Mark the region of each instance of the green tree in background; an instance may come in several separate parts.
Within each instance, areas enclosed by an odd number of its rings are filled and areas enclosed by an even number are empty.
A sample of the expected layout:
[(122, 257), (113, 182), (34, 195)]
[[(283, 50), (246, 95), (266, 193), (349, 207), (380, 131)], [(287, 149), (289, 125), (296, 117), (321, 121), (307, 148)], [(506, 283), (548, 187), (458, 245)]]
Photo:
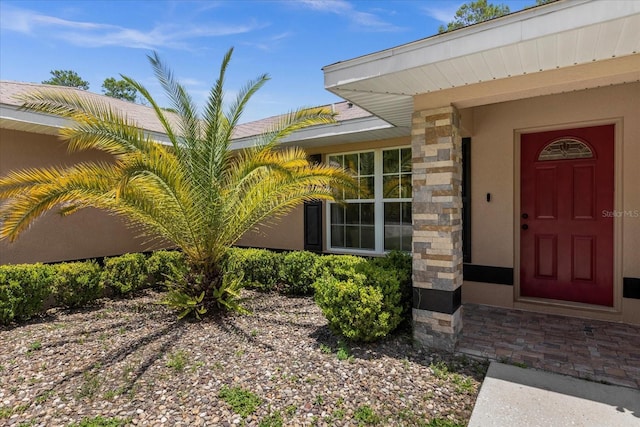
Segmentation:
[(138, 92), (136, 88), (131, 84), (124, 79), (118, 80), (112, 77), (105, 79), (102, 85), (102, 90), (105, 95), (114, 98), (135, 102), (137, 97)]
[(72, 87), (84, 90), (89, 90), (89, 83), (81, 78), (75, 71), (71, 70), (53, 70), (49, 73), (53, 76), (48, 80), (42, 81), (43, 84)]
[(457, 11), (455, 15), (455, 19), (447, 24), (447, 26), (441, 25), (439, 28), (439, 33), (447, 32), (474, 24), (482, 22), (508, 14), (510, 11), (509, 7), (505, 5), (495, 5), (487, 2), (487, 0), (476, 0), (462, 5)]

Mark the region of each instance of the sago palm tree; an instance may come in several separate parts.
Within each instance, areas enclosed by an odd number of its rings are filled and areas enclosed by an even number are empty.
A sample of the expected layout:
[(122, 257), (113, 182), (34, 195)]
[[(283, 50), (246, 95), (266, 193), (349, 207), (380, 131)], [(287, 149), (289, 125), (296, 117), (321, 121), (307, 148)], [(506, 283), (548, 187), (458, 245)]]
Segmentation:
[(209, 95), (203, 114), (199, 115), (192, 99), (156, 54), (148, 56), (155, 73), (177, 114), (162, 109), (143, 85), (128, 77), (122, 77), (139, 91), (153, 109), (171, 144), (163, 145), (155, 141), (123, 112), (114, 110), (107, 102), (80, 96), (74, 92), (57, 89), (41, 89), (23, 96), (24, 109), (70, 118), (73, 124), (61, 131), (61, 137), (68, 142), (69, 151), (96, 149), (113, 155), (114, 162), (97, 161), (81, 163), (68, 167), (54, 166), (10, 172), (0, 179), (0, 237), (13, 241), (46, 211), (57, 208), (63, 216), (87, 207), (94, 207), (125, 217), (131, 225), (141, 229), (150, 242), (159, 239), (181, 249), (185, 254), (190, 272), (181, 291), (181, 297), (204, 298), (200, 304), (208, 306), (225, 304), (229, 296), (225, 294), (221, 262), (228, 248), (250, 229), (287, 212), (303, 201), (314, 199), (334, 199), (333, 187), (353, 186), (350, 176), (341, 168), (310, 163), (302, 149), (277, 147), (279, 140), (295, 131), (309, 126), (334, 122), (332, 112), (322, 109), (301, 109), (284, 116), (260, 137), (256, 146), (237, 152), (231, 151), (232, 134), (249, 100), (269, 78), (263, 74), (242, 88), (233, 102), (225, 107), (223, 84), (233, 48), (223, 58), (218, 78)]

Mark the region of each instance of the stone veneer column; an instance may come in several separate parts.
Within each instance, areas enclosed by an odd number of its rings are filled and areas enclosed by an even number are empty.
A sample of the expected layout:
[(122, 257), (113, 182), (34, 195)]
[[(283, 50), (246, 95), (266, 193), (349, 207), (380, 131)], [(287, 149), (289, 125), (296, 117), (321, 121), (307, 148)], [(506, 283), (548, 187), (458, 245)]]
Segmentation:
[(412, 120), (413, 214), (413, 316), (414, 338), (424, 346), (453, 351), (462, 328), (461, 307), (461, 294), (463, 258), (462, 249), (462, 200), (461, 196), (462, 164), (461, 137), (459, 133), (459, 114), (455, 107), (450, 106), (441, 108), (415, 112)]

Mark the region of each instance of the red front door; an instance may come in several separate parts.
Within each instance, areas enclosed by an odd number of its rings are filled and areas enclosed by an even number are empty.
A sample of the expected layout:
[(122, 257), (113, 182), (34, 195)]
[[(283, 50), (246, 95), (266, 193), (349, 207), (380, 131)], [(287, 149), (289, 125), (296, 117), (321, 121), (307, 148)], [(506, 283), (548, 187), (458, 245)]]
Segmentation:
[(520, 287), (522, 296), (543, 298), (609, 306), (613, 306), (613, 223), (614, 175), (614, 125), (524, 134), (521, 138), (521, 213), (520, 224), (521, 250)]

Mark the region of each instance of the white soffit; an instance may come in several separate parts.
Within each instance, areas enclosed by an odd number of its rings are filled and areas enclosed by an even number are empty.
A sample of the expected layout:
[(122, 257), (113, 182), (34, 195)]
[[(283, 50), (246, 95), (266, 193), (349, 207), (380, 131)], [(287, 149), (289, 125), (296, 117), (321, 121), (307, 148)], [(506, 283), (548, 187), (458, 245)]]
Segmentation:
[[(397, 126), (410, 126), (414, 96), (469, 86), (519, 76), (523, 76), (639, 54), (640, 48), (640, 0), (566, 0), (523, 11), (490, 21), (343, 62), (324, 67), (325, 88)], [(640, 80), (640, 67), (636, 76), (630, 75), (635, 80)], [(617, 75), (616, 67), (611, 67), (611, 76)], [(585, 80), (588, 80), (588, 69), (584, 68)], [(629, 70), (627, 66), (624, 78), (629, 78)], [(612, 79), (612, 83), (620, 83), (619, 79)], [(597, 83), (603, 83), (601, 74)]]

